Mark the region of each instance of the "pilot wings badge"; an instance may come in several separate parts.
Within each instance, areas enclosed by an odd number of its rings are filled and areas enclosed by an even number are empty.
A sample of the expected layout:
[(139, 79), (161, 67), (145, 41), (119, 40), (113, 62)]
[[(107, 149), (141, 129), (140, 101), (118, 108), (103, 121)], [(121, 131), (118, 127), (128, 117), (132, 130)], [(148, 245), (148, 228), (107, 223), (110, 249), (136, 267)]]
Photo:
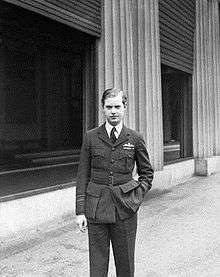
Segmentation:
[(134, 149), (134, 145), (130, 143), (127, 143), (123, 145), (123, 149), (130, 150), (130, 149)]

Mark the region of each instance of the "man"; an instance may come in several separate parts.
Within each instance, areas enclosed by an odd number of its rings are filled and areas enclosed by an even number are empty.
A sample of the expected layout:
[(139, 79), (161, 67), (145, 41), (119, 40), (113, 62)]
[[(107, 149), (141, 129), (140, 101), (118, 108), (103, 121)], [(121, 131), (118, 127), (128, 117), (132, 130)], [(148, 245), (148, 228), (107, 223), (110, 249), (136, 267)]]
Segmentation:
[[(89, 250), (90, 262), (90, 277), (102, 277), (107, 276), (108, 272), (110, 241), (112, 245), (116, 268), (117, 277), (130, 277), (134, 276), (134, 255), (137, 224), (137, 211), (146, 194), (151, 187), (153, 176), (153, 172), (143, 138), (140, 134), (124, 126), (123, 123), (124, 114), (127, 106), (127, 97), (125, 93), (116, 88), (112, 88), (107, 90), (103, 93), (102, 100), (102, 106), (106, 121), (103, 125), (87, 132), (84, 139), (81, 151), (80, 163), (77, 177), (76, 200), (76, 211), (77, 217), (76, 221), (81, 231), (85, 231), (88, 222)], [(139, 176), (138, 181), (133, 180), (132, 173), (136, 162), (137, 172)]]

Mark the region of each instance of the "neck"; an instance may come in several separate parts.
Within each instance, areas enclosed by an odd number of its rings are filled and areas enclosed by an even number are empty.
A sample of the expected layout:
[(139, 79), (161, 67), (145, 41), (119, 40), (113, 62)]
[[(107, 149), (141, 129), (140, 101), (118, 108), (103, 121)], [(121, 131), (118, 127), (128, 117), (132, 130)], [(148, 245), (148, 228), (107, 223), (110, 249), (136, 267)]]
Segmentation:
[(113, 125), (106, 120), (106, 123), (111, 126), (114, 127), (116, 127), (120, 125), (123, 125), (122, 121), (115, 125)]

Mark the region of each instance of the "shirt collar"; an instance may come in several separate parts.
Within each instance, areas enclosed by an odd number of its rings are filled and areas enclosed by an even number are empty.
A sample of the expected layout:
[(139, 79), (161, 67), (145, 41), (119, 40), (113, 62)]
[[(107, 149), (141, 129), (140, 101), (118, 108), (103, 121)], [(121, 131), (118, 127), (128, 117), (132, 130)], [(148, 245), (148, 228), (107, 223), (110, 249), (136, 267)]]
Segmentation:
[(115, 135), (117, 139), (118, 138), (121, 132), (123, 125), (123, 123), (121, 122), (117, 125), (116, 126), (112, 126), (111, 123), (110, 125), (106, 119), (105, 127), (109, 137), (110, 137), (110, 134), (113, 127), (117, 128), (116, 129)]

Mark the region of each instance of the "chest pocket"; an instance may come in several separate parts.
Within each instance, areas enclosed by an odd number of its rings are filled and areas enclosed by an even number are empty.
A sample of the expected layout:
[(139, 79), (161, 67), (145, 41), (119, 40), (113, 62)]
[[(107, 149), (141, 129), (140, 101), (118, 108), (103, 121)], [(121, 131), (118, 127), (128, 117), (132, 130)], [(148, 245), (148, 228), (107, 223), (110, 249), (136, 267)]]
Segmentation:
[(127, 159), (134, 159), (134, 150), (125, 150), (123, 149), (119, 151), (116, 153), (116, 158), (117, 160), (124, 159), (124, 158)]
[(99, 149), (95, 149), (92, 151), (91, 158), (91, 164), (92, 168), (101, 168), (103, 167), (103, 163), (105, 159), (105, 151), (102, 149), (97, 148)]
[(123, 149), (119, 152), (115, 153), (115, 160), (117, 160), (117, 165), (119, 170), (128, 171), (132, 171), (134, 166), (134, 154), (135, 156), (134, 150), (125, 150)]

